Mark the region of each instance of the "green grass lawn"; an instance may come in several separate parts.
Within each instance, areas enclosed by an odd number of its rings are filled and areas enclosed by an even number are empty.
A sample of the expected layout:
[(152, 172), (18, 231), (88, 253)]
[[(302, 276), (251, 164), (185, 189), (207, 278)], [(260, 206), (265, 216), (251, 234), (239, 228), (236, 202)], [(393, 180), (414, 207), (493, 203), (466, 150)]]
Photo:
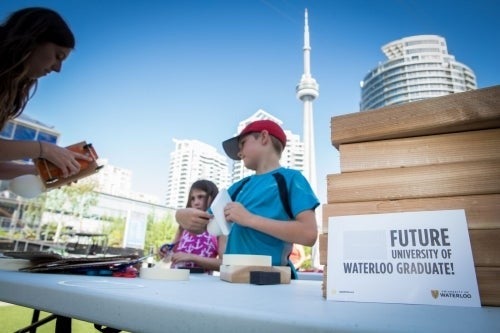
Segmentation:
[[(0, 308), (1, 328), (1, 332), (15, 332), (30, 325), (33, 313), (33, 309), (14, 305), (1, 305)], [(94, 332), (99, 333), (99, 331), (94, 328), (94, 324), (74, 319), (72, 321), (72, 333), (92, 333)], [(55, 332), (55, 320), (53, 320), (37, 328), (37, 333), (51, 333)], [(44, 318), (51, 314), (41, 311), (39, 319)]]

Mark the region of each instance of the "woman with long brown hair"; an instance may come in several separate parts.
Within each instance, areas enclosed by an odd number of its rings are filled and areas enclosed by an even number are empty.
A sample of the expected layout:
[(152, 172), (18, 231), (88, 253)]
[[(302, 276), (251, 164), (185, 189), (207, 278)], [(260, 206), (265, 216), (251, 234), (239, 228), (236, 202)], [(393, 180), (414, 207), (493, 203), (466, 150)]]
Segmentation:
[[(19, 10), (11, 14), (0, 26), (0, 131), (8, 121), (17, 117), (22, 113), (28, 101), (36, 89), (38, 79), (52, 72), (60, 72), (63, 63), (75, 46), (75, 39), (69, 27), (59, 14), (51, 9), (36, 7)], [(44, 158), (52, 162), (62, 170), (63, 178), (78, 173), (80, 165), (76, 159), (91, 160), (89, 157), (45, 141), (17, 140), (8, 140), (0, 139), (0, 179), (11, 179), (24, 174), (37, 174), (34, 165), (15, 163), (14, 160)]]

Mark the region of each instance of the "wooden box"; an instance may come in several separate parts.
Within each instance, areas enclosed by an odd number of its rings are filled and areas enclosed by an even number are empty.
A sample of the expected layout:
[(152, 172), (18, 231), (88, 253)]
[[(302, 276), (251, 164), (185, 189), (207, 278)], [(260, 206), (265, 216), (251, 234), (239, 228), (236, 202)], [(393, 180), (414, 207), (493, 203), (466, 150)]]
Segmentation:
[[(320, 237), (320, 264), (327, 264), (328, 219), (332, 216), (356, 215), (400, 212), (457, 209), (465, 210), (474, 261), (482, 305), (500, 306), (500, 85), (482, 89), (335, 117), (331, 119), (332, 144), (340, 151), (341, 173), (327, 175), (327, 204), (323, 205), (323, 233)], [(322, 294), (326, 293), (326, 267)]]

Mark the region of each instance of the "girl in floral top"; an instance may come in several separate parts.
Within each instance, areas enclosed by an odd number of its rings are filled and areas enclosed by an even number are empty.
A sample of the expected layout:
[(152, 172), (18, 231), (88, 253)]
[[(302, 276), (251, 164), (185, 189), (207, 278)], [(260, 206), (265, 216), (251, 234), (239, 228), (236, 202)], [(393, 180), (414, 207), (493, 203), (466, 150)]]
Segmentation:
[[(200, 269), (207, 272), (218, 271), (222, 261), (222, 255), (225, 250), (226, 239), (225, 236), (215, 236), (210, 234), (206, 231), (200, 234), (195, 234), (188, 231), (179, 226), (173, 242), (170, 246), (164, 245), (159, 251), (166, 256), (169, 246), (172, 250), (171, 260), (172, 264), (172, 268), (179, 268)], [(206, 211), (218, 193), (218, 188), (213, 182), (206, 180), (198, 180), (192, 184), (189, 194), (188, 201), (186, 208), (193, 208)]]

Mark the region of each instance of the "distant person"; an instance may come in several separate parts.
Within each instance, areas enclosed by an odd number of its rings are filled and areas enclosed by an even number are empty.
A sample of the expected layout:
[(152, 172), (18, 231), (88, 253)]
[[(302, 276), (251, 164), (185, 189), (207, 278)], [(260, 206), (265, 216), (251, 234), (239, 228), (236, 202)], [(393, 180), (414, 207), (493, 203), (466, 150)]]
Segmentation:
[[(52, 72), (60, 72), (64, 61), (75, 47), (75, 40), (73, 34), (66, 23), (59, 14), (50, 9), (34, 7), (19, 10), (11, 14), (0, 26), (0, 132), (8, 121), (17, 117), (22, 113), (28, 101), (36, 89), (38, 79)], [(64, 178), (78, 173), (80, 169), (77, 159), (91, 161), (91, 158), (45, 141), (21, 140), (8, 140), (0, 139), (0, 179), (8, 180), (26, 174), (37, 174), (34, 164), (23, 164), (12, 162), (16, 160), (45, 158), (61, 169)]]
[[(180, 226), (179, 227), (172, 243), (163, 245), (160, 249), (160, 256), (168, 256), (172, 263), (172, 268), (188, 268), (194, 271), (201, 271), (208, 272), (219, 271), (226, 243), (226, 236), (216, 236), (209, 234), (206, 230), (198, 234), (193, 233)], [(204, 213), (208, 208), (218, 193), (218, 188), (213, 182), (206, 180), (198, 180), (192, 184), (189, 193), (186, 208), (180, 210), (197, 210)]]
[[(272, 256), (272, 266), (291, 266), (294, 277), (295, 269), (288, 259), (291, 252), (293, 242), (311, 247), (317, 240), (317, 225), (314, 211), (319, 204), (318, 200), (307, 181), (300, 171), (281, 167), (279, 162), (287, 140), (284, 132), (278, 124), (269, 120), (258, 120), (247, 125), (239, 135), (223, 142), (223, 147), (227, 155), (234, 160), (242, 160), (246, 168), (254, 170), (256, 174), (245, 178), (233, 184), (228, 190), (229, 194), (233, 197), (236, 192), (235, 201), (227, 204), (224, 210), (226, 220), (234, 222), (228, 236), (225, 254), (247, 254)], [(184, 211), (176, 215), (180, 224), (193, 232), (200, 232), (206, 229), (209, 214), (201, 214), (191, 211)], [(278, 172), (285, 180), (289, 205), (293, 216), (289, 216), (280, 198), (279, 188), (275, 176)]]

